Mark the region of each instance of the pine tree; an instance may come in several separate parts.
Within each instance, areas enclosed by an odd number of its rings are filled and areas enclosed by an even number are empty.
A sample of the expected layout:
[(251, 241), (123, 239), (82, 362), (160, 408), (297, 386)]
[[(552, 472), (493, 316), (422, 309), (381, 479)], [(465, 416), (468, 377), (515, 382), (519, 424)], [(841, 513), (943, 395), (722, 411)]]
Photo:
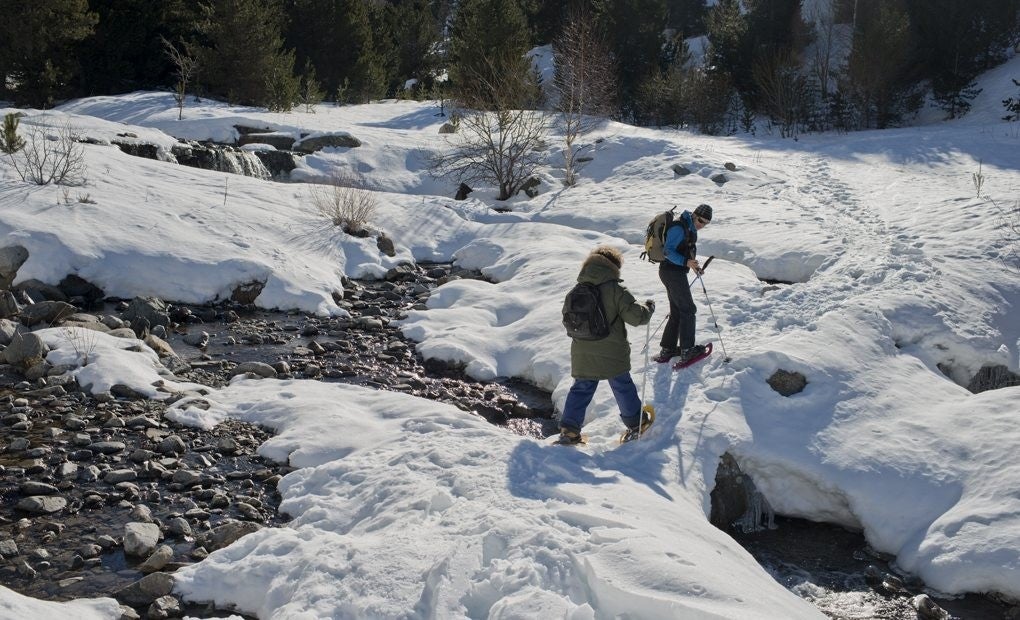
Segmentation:
[(51, 106), (57, 98), (69, 94), (69, 85), (79, 69), (73, 46), (91, 35), (97, 21), (96, 14), (89, 11), (87, 0), (0, 0), (0, 67), (0, 89), (9, 89), (9, 93), (17, 103), (41, 107)]
[(345, 102), (362, 102), (385, 95), (387, 83), (386, 71), (373, 30), (373, 17), (370, 3), (365, 0), (295, 0), (289, 7), (290, 23), (287, 34), (288, 44), (294, 47), (299, 64), (310, 60), (326, 93), (334, 94), (344, 87)]
[[(1020, 95), (1006, 99), (1002, 102), (1007, 112), (1007, 115), (1003, 117), (1003, 120), (1012, 121), (1020, 121)], [(1020, 87), (1020, 82), (1016, 79), (1012, 79), (1012, 82), (1018, 87)]]
[(2, 133), (0, 133), (0, 152), (11, 155), (20, 150), (24, 147), (25, 141), (18, 135), (19, 113), (8, 113), (4, 117)]
[(872, 127), (884, 128), (897, 120), (907, 99), (905, 95), (913, 82), (909, 73), (912, 59), (912, 44), (909, 18), (903, 7), (903, 3), (897, 0), (859, 0), (855, 22), (856, 27), (844, 85), (853, 99), (858, 111), (861, 128)]
[(293, 74), (294, 54), (283, 50), (281, 31), (283, 13), (275, 0), (215, 0), (211, 6), (205, 31), (210, 44), (202, 49), (200, 78), (212, 94), (224, 97), (231, 103), (250, 105), (271, 105), (275, 108), (286, 107), (293, 104), (293, 98), (286, 104), (280, 99), (290, 93), (297, 93), (296, 80)]
[(152, 43), (166, 39), (180, 46), (182, 42), (192, 43), (197, 35), (203, 13), (200, 4), (184, 0), (89, 0), (89, 6), (98, 16), (98, 22), (93, 35), (79, 44), (76, 53), (82, 66), (76, 85), (77, 95), (112, 94), (169, 86), (177, 81), (176, 67), (169, 59), (164, 48)]
[[(478, 85), (493, 84), (510, 79), (515, 79), (530, 72), (530, 64), (524, 56), (529, 44), (527, 25), (523, 13), (515, 0), (462, 0), (457, 9), (451, 29), (449, 60), (449, 72), (455, 96), (464, 100), (471, 99), (475, 105), (490, 106), (497, 102), (479, 96)], [(516, 106), (523, 106), (535, 97), (535, 92), (521, 92)]]
[(622, 111), (625, 117), (634, 118), (639, 108), (638, 101), (639, 84), (659, 73), (662, 58), (663, 34), (666, 24), (666, 0), (607, 0), (604, 5), (603, 19), (606, 31), (610, 33), (610, 44), (617, 60), (618, 80), (621, 96)]
[(396, 5), (391, 12), (392, 19), (391, 38), (387, 43), (392, 48), (395, 59), (395, 64), (392, 87), (403, 88), (403, 84), (408, 80), (417, 80), (420, 89), (428, 90), (432, 88), (434, 75), (439, 65), (440, 28), (425, 0), (413, 0)]

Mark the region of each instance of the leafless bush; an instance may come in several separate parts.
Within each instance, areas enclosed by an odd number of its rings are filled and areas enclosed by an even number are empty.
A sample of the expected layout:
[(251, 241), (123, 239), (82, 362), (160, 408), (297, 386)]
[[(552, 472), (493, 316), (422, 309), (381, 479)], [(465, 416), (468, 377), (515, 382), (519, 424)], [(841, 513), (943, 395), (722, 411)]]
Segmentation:
[(77, 328), (63, 327), (63, 334), (74, 350), (76, 355), (76, 359), (81, 360), (81, 366), (87, 366), (93, 355), (97, 345), (97, 332), (86, 328)]
[[(516, 194), (544, 160), (542, 151), (545, 147), (548, 124), (547, 116), (541, 110), (527, 109), (529, 93), (535, 88), (535, 76), (526, 74), (496, 74), (498, 78), (485, 77), (489, 72), (478, 71), (469, 80), (471, 88), (464, 87), (455, 112), (460, 119), (458, 133), (449, 135), (454, 142), (450, 151), (433, 156), (429, 163), (430, 173), (435, 177), (453, 177), (462, 182), (479, 181), (494, 183), (499, 187), (498, 200), (507, 200)], [(489, 68), (513, 66), (508, 63), (488, 61)]]
[(342, 227), (346, 233), (359, 236), (365, 231), (365, 227), (371, 220), (377, 208), (377, 202), (373, 193), (365, 188), (364, 182), (355, 174), (348, 172), (338, 172), (333, 174), (326, 184), (313, 186), (311, 193), (313, 203), (320, 214), (330, 220), (334, 226)]
[(761, 94), (763, 105), (772, 120), (779, 124), (781, 136), (785, 138), (795, 136), (798, 128), (805, 118), (808, 93), (806, 78), (800, 74), (797, 64), (789, 55), (761, 56), (753, 65), (753, 79)]
[(1000, 237), (1000, 242), (1004, 249), (1000, 257), (1003, 263), (1009, 268), (1020, 274), (1020, 200), (1016, 200), (1011, 207), (1000, 206), (995, 201), (991, 201), (999, 213), (1000, 220), (998, 226)]
[(8, 157), (22, 180), (38, 185), (56, 184), (73, 186), (85, 184), (86, 178), (86, 168), (83, 145), (77, 141), (75, 133), (68, 123), (57, 128), (41, 125), (27, 130), (24, 147)]
[(978, 171), (972, 174), (972, 179), (976, 192), (976, 197), (981, 198), (981, 191), (984, 184), (986, 178), (982, 171), (982, 163), (983, 162), (979, 161), (979, 166)]
[(553, 85), (557, 95), (556, 109), (561, 116), (564, 127), (564, 184), (569, 186), (575, 185), (581, 166), (579, 140), (601, 121), (600, 116), (608, 116), (612, 109), (617, 95), (617, 87), (615, 79), (616, 69), (603, 32), (597, 29), (594, 19), (588, 14), (579, 12), (571, 15), (558, 39), (554, 43), (556, 69)]

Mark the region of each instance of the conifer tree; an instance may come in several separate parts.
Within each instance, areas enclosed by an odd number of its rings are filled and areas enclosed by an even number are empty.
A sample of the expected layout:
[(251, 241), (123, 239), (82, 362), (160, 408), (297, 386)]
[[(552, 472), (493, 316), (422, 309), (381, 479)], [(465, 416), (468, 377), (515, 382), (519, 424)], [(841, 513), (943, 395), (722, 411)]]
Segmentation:
[(387, 77), (383, 63), (377, 51), (377, 44), (372, 22), (371, 3), (364, 0), (294, 0), (289, 6), (288, 12), (290, 19), (287, 35), (288, 44), (294, 47), (299, 64), (310, 59), (325, 92), (333, 99), (343, 88), (343, 102), (360, 102), (385, 95)]
[(87, 0), (0, 0), (0, 75), (0, 89), (11, 89), (9, 93), (17, 103), (41, 107), (51, 106), (57, 98), (69, 94), (69, 84), (79, 69), (73, 45), (91, 35), (97, 21), (97, 15), (89, 10)]
[(607, 0), (603, 5), (603, 18), (606, 30), (610, 35), (610, 45), (616, 58), (618, 71), (618, 81), (621, 98), (622, 112), (625, 117), (634, 118), (638, 107), (638, 95), (641, 83), (656, 76), (661, 68), (664, 29), (666, 25), (666, 0)]
[(112, 94), (169, 86), (177, 81), (177, 67), (167, 55), (164, 47), (153, 43), (165, 40), (178, 44), (195, 42), (203, 13), (200, 4), (186, 0), (89, 0), (89, 7), (99, 16), (95, 32), (77, 46), (76, 53), (82, 66), (76, 85), (77, 95)]
[(294, 74), (294, 54), (284, 50), (281, 32), (283, 14), (276, 0), (214, 0), (208, 8), (208, 20), (205, 31), (209, 44), (201, 50), (200, 78), (213, 94), (224, 97), (232, 103), (251, 105), (271, 105), (278, 108), (282, 105), (281, 97), (289, 93), (296, 94), (297, 89)]
[[(456, 11), (451, 29), (449, 60), (449, 72), (455, 96), (464, 99), (471, 99), (478, 105), (492, 105), (496, 102), (477, 98), (477, 85), (482, 84), (493, 84), (502, 80), (515, 79), (530, 72), (530, 65), (524, 56), (529, 44), (527, 25), (523, 13), (515, 0), (462, 0)], [(521, 93), (516, 106), (521, 107), (535, 96), (534, 92)]]
[(431, 89), (434, 73), (438, 68), (439, 58), (440, 29), (426, 0), (412, 0), (393, 7), (392, 18), (391, 39), (387, 42), (392, 49), (395, 59), (393, 86), (400, 89), (406, 80), (415, 79), (422, 88)]

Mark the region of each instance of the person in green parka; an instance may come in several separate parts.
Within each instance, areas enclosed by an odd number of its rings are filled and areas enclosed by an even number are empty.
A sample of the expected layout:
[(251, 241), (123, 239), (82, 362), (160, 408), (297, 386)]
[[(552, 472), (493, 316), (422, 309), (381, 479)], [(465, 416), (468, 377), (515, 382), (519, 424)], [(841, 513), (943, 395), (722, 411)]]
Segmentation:
[(621, 420), (631, 430), (637, 429), (641, 421), (642, 407), (635, 384), (631, 376), (631, 351), (624, 323), (635, 326), (646, 325), (650, 320), (656, 306), (651, 299), (640, 304), (622, 283), (620, 276), (623, 258), (619, 250), (609, 246), (598, 246), (587, 256), (576, 281), (598, 285), (610, 334), (601, 340), (587, 340), (571, 339), (571, 372), (574, 382), (568, 394), (561, 419), (559, 443), (579, 443), (586, 410), (601, 380), (608, 380), (619, 407)]

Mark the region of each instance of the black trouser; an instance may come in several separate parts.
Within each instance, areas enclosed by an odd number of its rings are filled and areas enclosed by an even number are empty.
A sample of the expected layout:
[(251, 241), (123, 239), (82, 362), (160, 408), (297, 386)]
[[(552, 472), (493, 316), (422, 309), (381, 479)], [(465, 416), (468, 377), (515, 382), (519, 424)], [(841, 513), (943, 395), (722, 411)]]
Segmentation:
[(694, 303), (689, 282), (687, 277), (688, 269), (680, 267), (666, 260), (659, 265), (659, 277), (665, 287), (670, 306), (669, 313), (662, 336), (660, 344), (663, 349), (677, 349), (685, 349), (695, 346), (695, 316), (698, 308)]

